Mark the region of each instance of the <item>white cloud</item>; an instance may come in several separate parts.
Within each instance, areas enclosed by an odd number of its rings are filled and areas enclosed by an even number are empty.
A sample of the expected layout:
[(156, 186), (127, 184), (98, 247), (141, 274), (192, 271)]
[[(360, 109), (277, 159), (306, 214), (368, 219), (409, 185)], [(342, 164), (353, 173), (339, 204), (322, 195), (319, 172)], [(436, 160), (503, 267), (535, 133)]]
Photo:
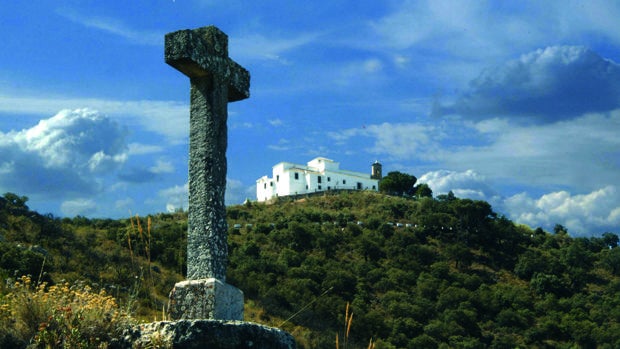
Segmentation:
[(533, 227), (541, 226), (549, 230), (556, 224), (562, 224), (574, 235), (585, 235), (598, 234), (616, 229), (620, 224), (620, 193), (616, 186), (607, 186), (585, 194), (573, 195), (566, 191), (560, 191), (548, 193), (536, 198), (524, 193), (517, 194), (504, 200), (504, 207), (510, 218), (518, 222), (527, 224)]
[(470, 169), (463, 172), (459, 172), (446, 170), (441, 170), (429, 172), (418, 178), (418, 183), (425, 183), (431, 188), (434, 196), (445, 194), (452, 191), (457, 197), (488, 201), (492, 203), (497, 201), (499, 197), (497, 192), (488, 185), (488, 181), (486, 177)]
[(91, 199), (83, 198), (74, 199), (65, 201), (61, 204), (61, 211), (65, 216), (73, 217), (79, 215), (85, 216), (93, 214), (97, 211), (97, 205), (95, 201)]
[(128, 157), (127, 153), (118, 154), (113, 156), (107, 154), (103, 151), (99, 151), (94, 154), (91, 157), (88, 161), (88, 167), (92, 173), (99, 172), (108, 172), (113, 170), (120, 164), (124, 163)]
[(507, 197), (503, 197), (498, 194), (487, 178), (472, 170), (462, 172), (443, 170), (427, 172), (418, 179), (418, 183), (426, 183), (433, 191), (434, 196), (445, 194), (452, 190), (456, 197), (487, 201), (492, 204), (495, 211), (505, 214), (515, 222), (529, 225), (534, 228), (539, 227), (550, 230), (557, 224), (561, 224), (567, 228), (572, 235), (585, 235), (600, 234), (606, 231), (615, 231), (620, 224), (620, 192), (616, 186), (610, 185), (592, 191), (586, 194), (573, 195), (567, 191), (558, 191), (546, 193), (535, 199), (524, 192)]
[(388, 2), (388, 10), (384, 16), (369, 22), (370, 33), (361, 39), (356, 35), (348, 41), (354, 41), (368, 50), (385, 52), (390, 55), (413, 56), (417, 67), (431, 85), (440, 79), (443, 84), (437, 88), (464, 88), (486, 65), (496, 64), (525, 52), (556, 43), (592, 43), (607, 48), (620, 43), (620, 33), (617, 29), (616, 19), (620, 17), (620, 4), (613, 0), (591, 1), (572, 0), (562, 1), (532, 1), (503, 3), (499, 6), (493, 2), (482, 1), (418, 0)]
[(69, 110), (65, 109), (49, 119), (43, 119), (35, 126), (29, 129), (18, 132), (12, 132), (8, 134), (18, 144), (20, 148), (27, 152), (37, 153), (46, 166), (66, 166), (72, 163), (99, 163), (109, 159), (120, 163), (124, 162), (125, 141), (126, 131), (121, 129), (118, 125), (106, 117), (95, 111), (86, 109)]
[(100, 182), (99, 174), (117, 169), (127, 160), (126, 136), (127, 131), (112, 120), (95, 111), (87, 109), (77, 109), (75, 110), (63, 110), (50, 118), (41, 120), (38, 124), (28, 129), (6, 133), (0, 133), (0, 167), (3, 173), (0, 177), (0, 188), (26, 193), (37, 192), (55, 193), (92, 192), (99, 190)]
[(173, 143), (179, 143), (187, 140), (189, 132), (189, 123), (188, 116), (189, 106), (185, 103), (181, 103), (174, 101), (154, 101), (146, 100), (126, 101), (91, 98), (69, 98), (63, 97), (55, 98), (32, 96), (16, 96), (9, 94), (4, 94), (0, 90), (0, 113), (17, 114), (49, 115), (64, 109), (79, 109), (85, 106), (91, 109), (122, 120), (124, 124), (137, 123), (147, 131), (151, 131), (164, 136)]

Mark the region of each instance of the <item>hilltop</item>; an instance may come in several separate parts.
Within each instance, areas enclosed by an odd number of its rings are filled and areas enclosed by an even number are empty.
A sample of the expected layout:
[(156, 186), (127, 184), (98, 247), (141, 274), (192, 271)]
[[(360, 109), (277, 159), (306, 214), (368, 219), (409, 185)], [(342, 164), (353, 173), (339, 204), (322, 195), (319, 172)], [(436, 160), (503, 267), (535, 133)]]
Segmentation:
[[(403, 198), (368, 192), (344, 192), (311, 197), (295, 201), (284, 199), (270, 205), (252, 203), (228, 207), (230, 257), (227, 281), (245, 291), (247, 320), (280, 327), (292, 333), (302, 348), (334, 348), (337, 333), (341, 344), (346, 336), (348, 348), (366, 348), (371, 338), (376, 348), (437, 348), (590, 347), (613, 348), (620, 344), (620, 252), (617, 235), (608, 233), (601, 237), (572, 238), (560, 224), (551, 232), (518, 225), (494, 212), (488, 203), (445, 195), (434, 198)], [(122, 302), (132, 305), (135, 316), (146, 321), (161, 319), (161, 309), (173, 284), (183, 278), (187, 217), (182, 213), (118, 220), (51, 217), (30, 211), (26, 205), (27, 198), (7, 194), (0, 201), (0, 272), (5, 280), (27, 273), (50, 283), (81, 280), (106, 289)], [(353, 314), (349, 336), (344, 333), (346, 305)]]

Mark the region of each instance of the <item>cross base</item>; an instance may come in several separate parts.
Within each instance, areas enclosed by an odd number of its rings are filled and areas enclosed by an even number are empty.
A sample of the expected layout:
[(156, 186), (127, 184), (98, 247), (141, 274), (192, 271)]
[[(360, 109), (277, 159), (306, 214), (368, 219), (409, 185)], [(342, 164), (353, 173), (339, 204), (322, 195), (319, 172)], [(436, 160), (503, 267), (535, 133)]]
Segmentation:
[(172, 320), (191, 319), (237, 320), (243, 321), (244, 296), (242, 291), (233, 286), (214, 278), (209, 279), (191, 280), (186, 280), (175, 284), (169, 296), (168, 314)]

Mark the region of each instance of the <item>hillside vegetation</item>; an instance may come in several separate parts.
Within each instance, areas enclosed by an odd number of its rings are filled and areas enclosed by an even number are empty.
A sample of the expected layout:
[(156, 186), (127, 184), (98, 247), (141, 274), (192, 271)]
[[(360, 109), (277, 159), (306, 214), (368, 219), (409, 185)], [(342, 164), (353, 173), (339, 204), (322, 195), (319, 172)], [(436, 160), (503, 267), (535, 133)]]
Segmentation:
[[(246, 298), (246, 319), (283, 328), (295, 336), (300, 348), (335, 348), (336, 334), (348, 348), (366, 348), (371, 339), (376, 348), (504, 348), (527, 347), (552, 348), (620, 348), (620, 252), (617, 235), (608, 233), (600, 237), (572, 238), (560, 224), (551, 232), (520, 226), (495, 213), (488, 203), (446, 195), (435, 198), (402, 198), (367, 192), (345, 192), (334, 195), (317, 196), (295, 201), (282, 200), (272, 205), (251, 203), (228, 208), (230, 256), (227, 281), (243, 290)], [(110, 220), (43, 216), (28, 209), (25, 198), (6, 193), (0, 201), (0, 273), (4, 279), (14, 279), (24, 275), (51, 285), (62, 282), (88, 282), (94, 288), (103, 288), (143, 321), (161, 320), (167, 294), (175, 282), (183, 279), (187, 223), (185, 214), (161, 214), (140, 219)], [(345, 334), (345, 321), (353, 315), (349, 335)], [(12, 289), (7, 282), (0, 293), (9, 294)], [(344, 314), (348, 303), (350, 314)]]

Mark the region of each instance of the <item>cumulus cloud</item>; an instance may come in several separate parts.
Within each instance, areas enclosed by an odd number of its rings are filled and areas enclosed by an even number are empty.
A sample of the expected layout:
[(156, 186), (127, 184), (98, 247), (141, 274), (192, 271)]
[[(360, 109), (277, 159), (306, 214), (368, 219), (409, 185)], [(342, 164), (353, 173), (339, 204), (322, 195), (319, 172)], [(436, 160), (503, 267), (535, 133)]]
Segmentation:
[(616, 186), (609, 185), (586, 194), (574, 195), (566, 191), (560, 191), (548, 193), (535, 198), (523, 192), (505, 199), (503, 205), (510, 218), (518, 222), (527, 224), (533, 227), (540, 226), (550, 230), (555, 224), (563, 224), (572, 235), (581, 235), (588, 236), (594, 234), (600, 234), (607, 231), (616, 231), (620, 223), (620, 192)]
[(27, 114), (50, 114), (62, 109), (77, 109), (87, 106), (92, 109), (123, 120), (125, 124), (138, 124), (148, 131), (162, 136), (174, 143), (186, 142), (189, 132), (189, 122), (187, 117), (189, 105), (175, 101), (138, 100), (130, 101), (110, 100), (93, 98), (52, 98), (33, 95), (29, 96), (19, 96), (5, 92), (0, 89), (0, 112), (4, 113)]
[(77, 109), (75, 110), (63, 110), (50, 118), (41, 120), (38, 124), (28, 129), (0, 134), (0, 188), (24, 193), (35, 192), (93, 192), (99, 189), (98, 175), (118, 168), (127, 160), (126, 130), (107, 117), (95, 111), (87, 109)]
[(487, 118), (508, 116), (527, 120), (531, 122), (550, 122), (574, 117), (590, 112), (605, 112), (620, 107), (620, 65), (612, 61), (603, 58), (596, 53), (584, 47), (570, 46), (554, 46), (524, 54), (518, 59), (512, 60), (501, 66), (483, 71), (481, 75), (470, 83), (470, 87), (452, 104), (435, 106), (434, 115), (458, 114), (478, 120)]
[(425, 183), (431, 188), (434, 196), (445, 194), (451, 191), (458, 197), (463, 198), (467, 198), (477, 200), (483, 200), (496, 203), (499, 197), (498, 193), (489, 186), (487, 178), (471, 169), (470, 169), (463, 172), (444, 170), (432, 171), (424, 174), (418, 179), (418, 183)]
[(452, 190), (456, 197), (487, 201), (492, 204), (495, 211), (504, 214), (517, 223), (526, 224), (533, 228), (540, 227), (550, 231), (557, 224), (563, 224), (573, 236), (584, 236), (597, 235), (607, 231), (615, 232), (620, 224), (620, 191), (617, 186), (610, 185), (597, 189), (585, 194), (578, 194), (574, 195), (567, 191), (554, 191), (534, 197), (524, 192), (507, 197), (501, 196), (486, 177), (472, 170), (460, 171), (439, 170), (426, 173), (418, 179), (418, 183), (427, 183), (435, 196), (447, 193)]
[(568, 0), (560, 2), (546, 1), (528, 1), (523, 12), (523, 7), (510, 4), (499, 6), (492, 2), (472, 1), (428, 0), (406, 0), (390, 3), (391, 7), (384, 16), (369, 23), (371, 33), (375, 35), (374, 40), (363, 40), (368, 50), (376, 50), (377, 47), (402, 54), (416, 55), (422, 51), (434, 73), (433, 79), (441, 79), (445, 76), (458, 85), (471, 80), (480, 69), (490, 61), (498, 62), (505, 59), (507, 53), (513, 55), (541, 47), (541, 43), (547, 43), (549, 37), (559, 42), (587, 42), (597, 41), (606, 47), (620, 42), (620, 35), (616, 25), (616, 20), (620, 15), (620, 5), (614, 1), (592, 1)]

